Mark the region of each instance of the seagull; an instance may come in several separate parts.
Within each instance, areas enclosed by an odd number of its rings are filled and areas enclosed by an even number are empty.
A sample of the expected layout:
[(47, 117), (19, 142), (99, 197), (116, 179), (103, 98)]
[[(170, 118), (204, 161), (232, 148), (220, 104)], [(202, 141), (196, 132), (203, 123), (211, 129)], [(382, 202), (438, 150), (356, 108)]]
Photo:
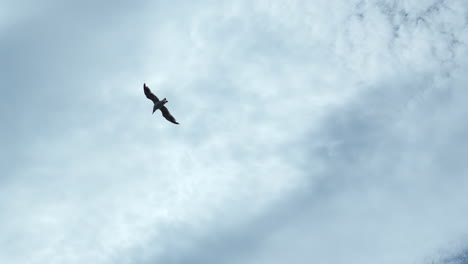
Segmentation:
[(144, 92), (147, 98), (154, 102), (153, 111), (153, 115), (156, 110), (160, 109), (162, 113), (163, 117), (164, 117), (169, 121), (175, 124), (179, 124), (176, 120), (170, 113), (169, 110), (163, 105), (168, 102), (166, 98), (160, 101), (156, 95), (152, 93), (148, 86), (144, 82)]

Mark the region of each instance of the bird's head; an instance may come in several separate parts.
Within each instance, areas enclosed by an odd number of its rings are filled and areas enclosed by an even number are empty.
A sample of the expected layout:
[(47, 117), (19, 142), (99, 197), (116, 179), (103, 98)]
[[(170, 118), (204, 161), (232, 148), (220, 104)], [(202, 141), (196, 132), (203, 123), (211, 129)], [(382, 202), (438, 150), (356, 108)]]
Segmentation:
[(168, 101), (165, 97), (162, 101), (165, 103), (169, 102)]

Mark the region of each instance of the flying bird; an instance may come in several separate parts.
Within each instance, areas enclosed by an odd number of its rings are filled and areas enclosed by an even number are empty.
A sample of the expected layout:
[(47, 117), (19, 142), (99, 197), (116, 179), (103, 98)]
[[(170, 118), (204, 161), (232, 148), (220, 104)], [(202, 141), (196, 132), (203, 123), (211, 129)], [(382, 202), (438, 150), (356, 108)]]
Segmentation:
[(164, 117), (169, 121), (175, 124), (179, 124), (176, 120), (170, 113), (168, 109), (164, 105), (168, 102), (166, 98), (162, 99), (164, 100), (159, 100), (157, 96), (151, 92), (151, 91), (148, 86), (144, 82), (144, 92), (147, 98), (154, 102), (153, 111), (153, 115), (156, 110), (161, 110), (163, 117)]

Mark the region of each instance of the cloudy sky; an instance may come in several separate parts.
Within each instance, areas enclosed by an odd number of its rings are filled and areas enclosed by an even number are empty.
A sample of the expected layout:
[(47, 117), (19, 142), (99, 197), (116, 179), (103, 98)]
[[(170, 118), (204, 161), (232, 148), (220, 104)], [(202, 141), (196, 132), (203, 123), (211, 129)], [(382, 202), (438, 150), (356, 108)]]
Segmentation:
[[(315, 263), (332, 264), (468, 264), (468, 103), (468, 6), (466, 0), (341, 0), (118, 1), (0, 0), (0, 119), (0, 263), (17, 264), (160, 264), (202, 263), (207, 264)], [(151, 116), (152, 104), (143, 94), (143, 81), (160, 97), (168, 97), (168, 107), (181, 125), (173, 125), (156, 113)]]

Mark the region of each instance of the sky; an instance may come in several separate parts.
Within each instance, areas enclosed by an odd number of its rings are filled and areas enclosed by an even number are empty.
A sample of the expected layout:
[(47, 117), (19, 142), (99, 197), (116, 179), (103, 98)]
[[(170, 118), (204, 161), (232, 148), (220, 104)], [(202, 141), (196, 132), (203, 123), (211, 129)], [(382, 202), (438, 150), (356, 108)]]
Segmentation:
[[(336, 264), (468, 264), (468, 168), (466, 161), (468, 154), (468, 103), (468, 6), (465, 0), (341, 0), (119, 1), (0, 0), (0, 119), (0, 263), (19, 264), (109, 264), (180, 264), (184, 263), (227, 264), (331, 263)], [(151, 116), (152, 104), (143, 94), (144, 81), (159, 98), (168, 98), (167, 106), (181, 125), (168, 123), (158, 112)]]

